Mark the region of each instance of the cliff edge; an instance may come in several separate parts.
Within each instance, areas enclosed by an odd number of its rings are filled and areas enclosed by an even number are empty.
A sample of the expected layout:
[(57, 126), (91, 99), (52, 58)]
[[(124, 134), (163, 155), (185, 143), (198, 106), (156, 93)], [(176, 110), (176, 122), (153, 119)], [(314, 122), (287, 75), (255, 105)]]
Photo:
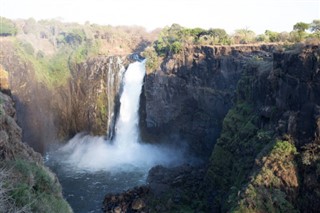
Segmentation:
[(22, 131), (16, 122), (16, 113), (13, 102), (10, 96), (0, 92), (0, 212), (12, 213), (17, 212), (73, 212), (70, 206), (63, 198), (61, 190), (61, 186), (56, 176), (48, 168), (44, 166), (42, 158), (40, 154), (35, 152), (31, 147), (21, 141)]

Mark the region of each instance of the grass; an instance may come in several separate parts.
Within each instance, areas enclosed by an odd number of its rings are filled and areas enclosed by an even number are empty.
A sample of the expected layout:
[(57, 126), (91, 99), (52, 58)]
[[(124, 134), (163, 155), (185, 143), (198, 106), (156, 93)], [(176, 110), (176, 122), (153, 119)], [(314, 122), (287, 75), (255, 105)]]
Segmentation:
[(5, 165), (6, 167), (11, 169), (0, 169), (0, 177), (1, 181), (0, 188), (0, 213), (2, 213), (2, 208), (6, 212), (47, 212), (45, 213), (63, 212), (67, 213), (72, 211), (66, 201), (62, 197), (60, 185), (57, 182), (54, 175), (41, 165), (23, 160), (22, 159), (4, 162), (0, 163)]
[(29, 69), (33, 69), (35, 72), (36, 81), (44, 83), (50, 90), (56, 88), (66, 84), (68, 79), (71, 75), (71, 70), (74, 65), (84, 62), (88, 58), (97, 55), (99, 51), (100, 45), (99, 41), (88, 41), (81, 44), (75, 46), (71, 46), (65, 45), (64, 48), (60, 48), (54, 55), (50, 56), (45, 56), (43, 52), (35, 54), (35, 52), (31, 44), (25, 41), (21, 41), (16, 39), (15, 42), (16, 51), (22, 62), (29, 64)]
[(65, 84), (70, 76), (70, 72), (68, 62), (69, 58), (69, 54), (70, 54), (68, 50), (61, 50), (56, 54), (52, 56), (48, 57), (36, 57), (30, 47), (32, 45), (26, 45), (26, 42), (21, 42), (16, 40), (15, 44), (18, 56), (24, 62), (29, 63), (30, 67), (29, 69), (34, 69), (35, 73), (36, 80), (43, 83), (48, 86), (48, 88), (52, 89), (60, 86)]
[(13, 189), (12, 185), (8, 182), (10, 179), (11, 174), (11, 170), (1, 167), (0, 170), (0, 213), (31, 213), (30, 206), (28, 205), (26, 205), (22, 207), (18, 207), (16, 204), (15, 200), (9, 195)]

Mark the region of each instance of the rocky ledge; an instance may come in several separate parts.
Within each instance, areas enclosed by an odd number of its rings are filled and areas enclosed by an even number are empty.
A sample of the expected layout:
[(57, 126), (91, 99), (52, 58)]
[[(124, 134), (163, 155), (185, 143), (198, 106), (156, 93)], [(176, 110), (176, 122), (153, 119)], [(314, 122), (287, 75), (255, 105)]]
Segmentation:
[(177, 212), (183, 210), (181, 209), (190, 210), (196, 212), (205, 210), (206, 206), (202, 201), (204, 196), (203, 192), (204, 192), (203, 178), (206, 170), (203, 166), (197, 167), (196, 167), (187, 164), (172, 168), (168, 168), (161, 166), (154, 166), (149, 172), (146, 185), (134, 188), (119, 194), (110, 194), (106, 195), (103, 204), (103, 211), (107, 213), (115, 212), (119, 213), (126, 212), (124, 213), (135, 212), (144, 213), (151, 212)]

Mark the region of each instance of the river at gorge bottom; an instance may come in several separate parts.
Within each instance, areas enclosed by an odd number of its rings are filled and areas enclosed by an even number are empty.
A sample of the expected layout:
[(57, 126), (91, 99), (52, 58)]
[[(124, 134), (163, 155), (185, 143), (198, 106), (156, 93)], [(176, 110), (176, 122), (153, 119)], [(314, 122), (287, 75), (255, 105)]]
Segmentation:
[(119, 168), (113, 168), (112, 171), (102, 171), (104, 170), (90, 172), (88, 171), (83, 171), (71, 168), (71, 165), (67, 165), (61, 161), (61, 156), (51, 157), (49, 152), (47, 156), (46, 164), (52, 171), (56, 173), (63, 188), (63, 194), (65, 198), (69, 203), (75, 213), (102, 213), (102, 204), (104, 197), (107, 193), (113, 193), (122, 192), (130, 188), (144, 184), (146, 180), (148, 169), (144, 168), (139, 168), (132, 165), (119, 165)]

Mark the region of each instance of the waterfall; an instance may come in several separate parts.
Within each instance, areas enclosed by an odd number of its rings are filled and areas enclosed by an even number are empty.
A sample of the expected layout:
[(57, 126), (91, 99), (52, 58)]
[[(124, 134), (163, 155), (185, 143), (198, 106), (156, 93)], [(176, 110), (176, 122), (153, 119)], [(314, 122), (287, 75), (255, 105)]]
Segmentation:
[(138, 112), (139, 108), (139, 100), (141, 92), (143, 81), (145, 74), (145, 62), (135, 62), (130, 64), (125, 74), (123, 83), (124, 83), (123, 91), (120, 100), (120, 111), (119, 118), (116, 125), (116, 131), (115, 144), (118, 146), (124, 146), (133, 145), (137, 143), (139, 138), (138, 133), (139, 133), (138, 126), (139, 116)]
[[(80, 133), (73, 138), (65, 145), (51, 155), (58, 161), (64, 164), (63, 168), (74, 171), (96, 172), (102, 170), (110, 171), (121, 170), (131, 171), (142, 170), (146, 172), (153, 166), (159, 164), (168, 165), (173, 163), (178, 165), (182, 160), (182, 151), (163, 146), (157, 145), (145, 144), (140, 142), (138, 125), (139, 117), (139, 100), (143, 83), (143, 79), (145, 75), (145, 61), (130, 64), (124, 75), (123, 82), (123, 90), (120, 99), (120, 114), (115, 126), (115, 134), (112, 140), (105, 140), (105, 137), (85, 135)], [(113, 79), (113, 75), (110, 74), (110, 81)], [(112, 82), (107, 82), (111, 88)], [(110, 117), (114, 116), (110, 110)]]
[[(106, 192), (119, 192), (145, 183), (149, 169), (156, 165), (174, 166), (183, 162), (183, 151), (181, 148), (147, 144), (140, 141), (138, 125), (139, 117), (139, 100), (145, 74), (145, 62), (135, 62), (130, 64), (124, 75), (122, 85), (123, 87), (120, 99), (120, 112), (115, 126), (115, 130), (113, 139), (106, 140), (105, 137), (87, 135), (81, 132), (75, 136), (65, 145), (54, 151), (47, 153), (46, 158), (46, 163), (58, 176), (60, 181), (63, 186), (65, 196), (72, 206), (75, 212), (83, 213), (88, 212), (101, 212), (101, 202)], [(112, 72), (112, 65), (108, 74), (108, 94), (112, 94), (115, 82), (119, 82), (114, 78), (120, 77)], [(108, 113), (109, 118), (115, 118), (113, 107)], [(114, 104), (109, 98), (107, 104)], [(113, 121), (108, 121), (111, 126)]]

